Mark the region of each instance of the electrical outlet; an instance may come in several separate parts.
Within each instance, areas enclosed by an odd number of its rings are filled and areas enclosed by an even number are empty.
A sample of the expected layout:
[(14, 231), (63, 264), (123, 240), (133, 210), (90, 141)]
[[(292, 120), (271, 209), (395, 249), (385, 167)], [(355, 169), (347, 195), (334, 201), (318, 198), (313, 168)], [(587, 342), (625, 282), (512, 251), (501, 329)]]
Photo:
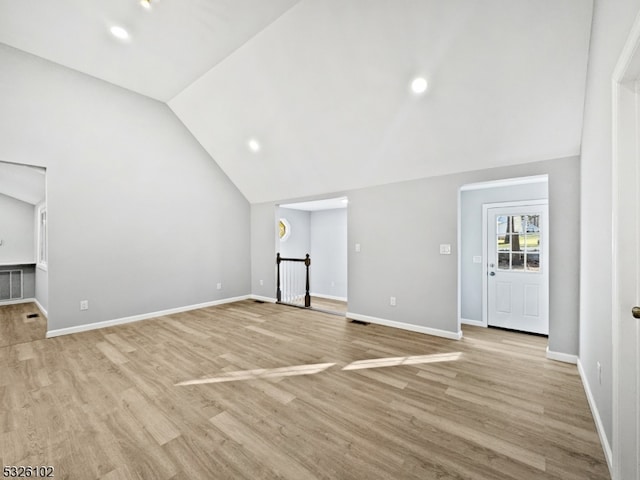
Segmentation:
[(597, 365), (597, 371), (598, 381), (601, 386), (602, 383), (602, 366), (600, 362), (598, 360)]
[(361, 245), (358, 243), (356, 243), (355, 246), (355, 252), (360, 252), (361, 250)]
[(217, 290), (221, 290), (222, 288), (222, 283), (217, 283)]
[(83, 311), (88, 310), (89, 308), (88, 300), (83, 300), (81, 301), (80, 302), (80, 310)]
[(259, 281), (259, 285), (262, 286), (264, 285), (264, 282), (261, 278)]
[(439, 250), (441, 255), (450, 255), (451, 253), (451, 245), (449, 244), (441, 244)]
[(396, 297), (392, 297), (394, 296), (390, 297), (390, 306), (396, 306)]

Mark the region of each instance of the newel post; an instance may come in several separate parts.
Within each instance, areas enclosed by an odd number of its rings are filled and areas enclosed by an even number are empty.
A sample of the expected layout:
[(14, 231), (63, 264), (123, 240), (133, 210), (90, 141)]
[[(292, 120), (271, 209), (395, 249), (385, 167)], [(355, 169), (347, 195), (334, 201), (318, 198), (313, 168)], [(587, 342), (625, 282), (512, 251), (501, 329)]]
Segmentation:
[(305, 263), (304, 261), (306, 268), (306, 286), (305, 303), (305, 307), (309, 308), (311, 305), (311, 299), (309, 290), (310, 290), (309, 268), (309, 267), (311, 263), (310, 257), (308, 253), (306, 254)]
[(277, 302), (281, 302), (281, 298), (282, 294), (281, 292), (280, 277), (280, 269), (281, 257), (279, 252), (278, 251), (276, 259), (277, 267)]

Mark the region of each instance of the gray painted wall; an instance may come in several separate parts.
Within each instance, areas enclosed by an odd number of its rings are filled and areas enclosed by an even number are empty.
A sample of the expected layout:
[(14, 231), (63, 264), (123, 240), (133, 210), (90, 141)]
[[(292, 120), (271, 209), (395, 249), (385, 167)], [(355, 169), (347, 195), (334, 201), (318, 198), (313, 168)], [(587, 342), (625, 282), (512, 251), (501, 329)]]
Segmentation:
[(273, 203), (265, 203), (261, 204), (252, 204), (250, 208), (251, 234), (251, 292), (255, 295), (275, 300), (276, 296), (276, 255), (279, 245), (277, 222), (279, 217), (277, 209)]
[[(348, 290), (349, 312), (452, 332), (458, 332), (458, 278), (457, 249), (459, 188), (465, 184), (543, 174), (549, 174), (550, 229), (557, 238), (576, 239), (569, 250), (561, 241), (550, 247), (550, 323), (549, 348), (554, 352), (578, 354), (579, 260), (580, 173), (578, 157), (565, 158), (398, 183), (339, 193), (349, 197), (348, 220)], [(254, 269), (254, 275), (267, 276), (274, 268), (265, 260), (273, 256), (273, 243), (261, 245), (255, 240), (253, 256), (262, 267)], [(252, 225), (266, 225), (266, 218), (273, 219), (273, 203), (252, 205)], [(440, 243), (449, 243), (452, 247), (452, 255), (439, 255)], [(389, 296), (397, 296), (397, 307), (389, 306)], [(361, 243), (361, 253), (354, 253), (355, 243)], [(273, 220), (270, 235), (275, 235), (275, 224)], [(275, 291), (275, 283), (271, 283), (269, 292)]]
[[(513, 186), (498, 187), (487, 189), (462, 191), (460, 196), (461, 226), (461, 261), (460, 265), (461, 273), (461, 318), (469, 320), (482, 321), (482, 280), (483, 263), (473, 263), (473, 256), (484, 256), (482, 235), (483, 229), (482, 221), (483, 209), (483, 204), (503, 202), (542, 199), (548, 198), (548, 186), (546, 182)], [(551, 242), (555, 237), (551, 231)]]
[(285, 218), (288, 222), (290, 226), (290, 235), (284, 242), (278, 237), (279, 251), (282, 257), (291, 258), (304, 258), (307, 253), (310, 253), (310, 221), (311, 219), (310, 212), (306, 211), (285, 208), (279, 207), (277, 212), (276, 224), (278, 224), (280, 218)]
[[(579, 165), (577, 157), (573, 157), (406, 182), (349, 192), (349, 312), (453, 332), (458, 331), (457, 292), (457, 208), (459, 187), (469, 183), (544, 174), (549, 174), (550, 229), (557, 238), (575, 239), (570, 250), (562, 243), (552, 244), (550, 250), (550, 319), (549, 350), (577, 355), (578, 347), (579, 183)], [(451, 243), (453, 255), (439, 255), (439, 244)], [(397, 307), (389, 306), (389, 296), (397, 296)], [(362, 253), (353, 253), (355, 243), (361, 243)]]
[(315, 211), (311, 212), (310, 231), (310, 245), (312, 260), (310, 271), (312, 293), (347, 299), (347, 208), (327, 210)]
[(0, 194), (0, 239), (3, 243), (0, 246), (0, 264), (7, 263), (33, 263), (35, 260), (34, 206), (30, 204), (2, 194)]
[[(50, 330), (76, 326), (233, 297), (250, 293), (250, 205), (166, 105), (0, 44), (0, 111), (7, 120), (0, 130), (0, 158), (12, 162), (47, 166), (47, 187), (49, 234), (48, 326)], [(89, 300), (89, 310), (80, 312), (79, 300)], [(221, 290), (216, 289), (216, 282), (224, 284)]]
[[(612, 442), (612, 332), (611, 323), (612, 301), (611, 237), (612, 219), (612, 140), (611, 136), (612, 98), (611, 80), (614, 68), (640, 7), (640, 0), (621, 0), (613, 1), (595, 0), (594, 13), (588, 68), (581, 164), (582, 240), (582, 255), (580, 265), (580, 318), (580, 360), (609, 442)], [(598, 382), (597, 361), (602, 364), (602, 383)]]

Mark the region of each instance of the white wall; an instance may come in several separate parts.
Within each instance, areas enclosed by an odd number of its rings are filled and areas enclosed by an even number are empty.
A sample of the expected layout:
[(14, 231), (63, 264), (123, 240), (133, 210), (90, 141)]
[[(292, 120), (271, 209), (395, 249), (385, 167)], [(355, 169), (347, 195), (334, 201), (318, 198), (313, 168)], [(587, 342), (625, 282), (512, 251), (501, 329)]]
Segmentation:
[[(488, 203), (542, 199), (548, 198), (548, 186), (545, 182), (510, 186), (503, 186), (487, 189), (472, 190), (462, 191), (460, 196), (461, 234), (461, 280), (461, 317), (467, 320), (482, 321), (482, 315), (483, 263), (473, 263), (473, 256), (484, 256), (482, 232), (483, 232), (482, 218), (483, 212), (483, 204)], [(551, 231), (551, 241), (561, 241)]]
[[(612, 92), (611, 81), (613, 70), (640, 7), (640, 0), (595, 0), (594, 13), (588, 69), (581, 162), (581, 202), (582, 210), (581, 233), (582, 252), (580, 264), (580, 361), (585, 375), (587, 386), (592, 394), (609, 443), (612, 435), (612, 334), (611, 323), (612, 301), (612, 255), (611, 250), (612, 210), (612, 140), (611, 136)], [(602, 382), (598, 382), (597, 361), (602, 364)]]
[(278, 207), (277, 212), (276, 224), (278, 224), (280, 218), (285, 218), (289, 224), (290, 228), (290, 236), (284, 241), (278, 237), (279, 247), (279, 251), (282, 257), (289, 258), (305, 258), (306, 254), (310, 253), (310, 212), (300, 210)]
[(33, 263), (35, 260), (34, 241), (35, 243), (34, 224), (34, 206), (30, 204), (2, 194), (0, 194), (0, 239), (3, 243), (0, 246), (0, 264), (13, 263)]
[(310, 269), (311, 289), (313, 294), (332, 297), (347, 300), (347, 208), (312, 211), (310, 225), (310, 244), (312, 265)]
[[(153, 312), (248, 294), (250, 290), (250, 205), (166, 105), (0, 44), (0, 119), (0, 158), (13, 162), (47, 167), (47, 194), (49, 229), (48, 309), (50, 330), (58, 329)], [(79, 300), (89, 300), (89, 311), (79, 311)], [(218, 281), (224, 286), (220, 291), (215, 288)]]

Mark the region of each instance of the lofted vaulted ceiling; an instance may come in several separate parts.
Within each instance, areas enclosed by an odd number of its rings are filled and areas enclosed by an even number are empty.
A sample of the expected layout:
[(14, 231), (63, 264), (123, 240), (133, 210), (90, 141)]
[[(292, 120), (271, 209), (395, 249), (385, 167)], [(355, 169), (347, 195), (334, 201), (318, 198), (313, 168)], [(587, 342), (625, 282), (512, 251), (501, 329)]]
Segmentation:
[(29, 204), (36, 205), (44, 201), (46, 193), (45, 176), (45, 170), (41, 168), (14, 164), (4, 162), (0, 162), (0, 194), (8, 196)]
[[(151, 0), (152, 9), (144, 10), (136, 0), (67, 0), (28, 2), (0, 0), (0, 42), (167, 103), (250, 202), (292, 199), (410, 179), (579, 154), (591, 18), (591, 2), (583, 0), (303, 0)], [(428, 90), (422, 95), (413, 94), (408, 86), (417, 75), (428, 80)], [(108, 33), (113, 24), (125, 27), (132, 37), (125, 42)]]

